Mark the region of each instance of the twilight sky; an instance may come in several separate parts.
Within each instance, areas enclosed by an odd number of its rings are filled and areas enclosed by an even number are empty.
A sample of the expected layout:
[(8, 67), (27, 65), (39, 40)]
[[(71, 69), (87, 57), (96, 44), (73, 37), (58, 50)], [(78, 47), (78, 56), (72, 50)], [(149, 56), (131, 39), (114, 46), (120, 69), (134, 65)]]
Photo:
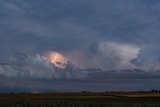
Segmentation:
[(93, 91), (118, 90), (129, 91), (159, 89), (160, 87), (160, 28), (160, 0), (0, 0), (0, 88), (1, 86), (0, 92), (6, 92), (10, 91), (17, 92), (43, 92), (66, 91), (80, 91), (84, 90)]

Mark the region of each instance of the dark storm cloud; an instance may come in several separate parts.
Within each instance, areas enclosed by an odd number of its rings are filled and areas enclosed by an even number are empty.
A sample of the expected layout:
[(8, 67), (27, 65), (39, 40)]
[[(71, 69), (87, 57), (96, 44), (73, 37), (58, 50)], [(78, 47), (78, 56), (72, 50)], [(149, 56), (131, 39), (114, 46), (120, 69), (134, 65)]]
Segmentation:
[(128, 43), (129, 42), (138, 44), (143, 45), (147, 42), (150, 42), (152, 44), (157, 45), (156, 41), (159, 42), (155, 38), (159, 38), (158, 34), (159, 34), (158, 28), (159, 24), (159, 17), (157, 13), (159, 9), (158, 6), (158, 1), (155, 3), (150, 4), (150, 1), (135, 0), (127, 1), (113, 1), (109, 0), (105, 1), (104, 0), (91, 2), (90, 0), (77, 1), (69, 0), (61, 2), (61, 1), (49, 1), (47, 2), (42, 0), (38, 1), (13, 1), (10, 0), (6, 1), (2, 1), (1, 8), (1, 22), (0, 22), (3, 26), (1, 28), (1, 35), (6, 35), (1, 37), (2, 41), (5, 38), (6, 48), (23, 48), (21, 47), (30, 48), (33, 50), (43, 51), (49, 49), (64, 51), (76, 49), (80, 49), (89, 51), (93, 44), (103, 40), (119, 41)]
[[(126, 70), (113, 70), (107, 71), (100, 69), (87, 69), (77, 68), (76, 66), (72, 65), (68, 65), (65, 69), (61, 69), (57, 68), (52, 64), (48, 61), (48, 59), (44, 57), (39, 55), (33, 56), (28, 56), (23, 54), (19, 54), (15, 56), (17, 57), (11, 59), (10, 63), (1, 63), (0, 68), (0, 76), (1, 92), (11, 92), (9, 91), (16, 92), (50, 92), (75, 91), (90, 90), (95, 91), (116, 90), (131, 90), (129, 91), (138, 90), (150, 90), (153, 88), (157, 88), (159, 83), (160, 72), (159, 71), (153, 72), (154, 71), (148, 72), (144, 71), (140, 69)], [(153, 82), (157, 82), (154, 85)]]
[[(160, 29), (159, 31), (160, 23), (159, 9), (160, 4), (159, 0), (99, 0), (101, 1), (93, 0), (80, 0), (82, 1), (68, 0), (57, 1), (51, 0), (46, 1), (44, 0), (29, 0), (25, 1), (15, 0), (0, 0), (0, 63), (12, 63), (12, 65), (0, 67), (0, 71), (1, 77), (28, 78), (55, 79), (55, 74), (62, 79), (79, 79), (82, 77), (88, 81), (93, 80), (89, 84), (94, 87), (93, 83), (97, 81), (107, 81), (111, 83), (114, 82), (104, 78), (109, 78), (113, 77), (114, 80), (118, 79), (116, 82), (118, 87), (122, 86), (117, 84), (120, 81), (133, 83), (132, 80), (138, 82), (137, 76), (144, 81), (149, 78), (152, 81), (147, 83), (149, 84), (157, 80), (156, 74), (159, 74), (160, 67), (159, 58), (160, 48), (159, 50)], [(73, 62), (79, 63), (85, 67), (98, 68), (105, 68), (104, 72), (97, 71), (93, 73), (86, 70), (83, 73), (79, 72), (79, 68), (73, 72), (67, 71), (67, 73), (62, 70), (61, 73), (55, 70), (55, 69), (43, 56), (35, 55), (36, 54), (40, 54), (48, 50), (61, 52), (68, 55), (68, 57), (80, 60), (80, 62), (74, 60)], [(21, 62), (13, 61), (12, 56), (15, 50), (21, 51), (25, 53), (30, 57)], [(134, 68), (142, 69), (144, 72), (142, 76), (141, 73), (130, 70)], [(116, 71), (112, 74), (110, 70), (120, 70), (120, 73)], [(123, 69), (128, 69), (131, 73), (123, 71)], [(101, 86), (100, 83), (100, 82), (95, 86)], [(88, 86), (82, 84), (79, 86)], [(139, 84), (142, 84), (141, 79)], [(132, 78), (126, 78), (132, 76)], [(69, 75), (69, 78), (66, 76)], [(112, 86), (116, 89), (116, 87)]]

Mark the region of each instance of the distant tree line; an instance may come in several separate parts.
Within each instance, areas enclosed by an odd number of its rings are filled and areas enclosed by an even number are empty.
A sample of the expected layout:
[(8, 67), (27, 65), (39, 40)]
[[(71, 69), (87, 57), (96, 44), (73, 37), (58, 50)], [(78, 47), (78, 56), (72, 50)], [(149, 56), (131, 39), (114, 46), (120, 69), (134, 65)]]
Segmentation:
[(159, 93), (158, 92), (160, 93), (160, 90), (156, 89), (154, 89), (149, 92)]

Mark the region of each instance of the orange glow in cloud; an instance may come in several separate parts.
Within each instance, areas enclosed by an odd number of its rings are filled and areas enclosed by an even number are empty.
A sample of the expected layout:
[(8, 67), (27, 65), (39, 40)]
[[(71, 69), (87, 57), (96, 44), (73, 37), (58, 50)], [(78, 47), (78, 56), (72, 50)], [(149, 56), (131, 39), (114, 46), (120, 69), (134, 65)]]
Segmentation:
[(65, 68), (68, 61), (67, 58), (66, 58), (61, 54), (57, 52), (47, 52), (47, 56), (46, 54), (47, 57), (50, 61), (52, 63), (57, 67), (61, 68)]

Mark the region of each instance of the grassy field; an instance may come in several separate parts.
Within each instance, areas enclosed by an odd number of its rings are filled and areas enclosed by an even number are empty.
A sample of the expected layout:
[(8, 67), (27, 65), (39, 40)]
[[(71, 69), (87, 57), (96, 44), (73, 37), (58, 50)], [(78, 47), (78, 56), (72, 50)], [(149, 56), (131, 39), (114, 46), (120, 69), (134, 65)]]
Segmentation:
[(147, 92), (143, 93), (129, 92), (112, 92), (106, 93), (108, 92), (104, 93), (47, 93), (39, 94), (41, 93), (33, 94), (0, 94), (0, 107), (160, 107), (160, 93), (153, 93)]

